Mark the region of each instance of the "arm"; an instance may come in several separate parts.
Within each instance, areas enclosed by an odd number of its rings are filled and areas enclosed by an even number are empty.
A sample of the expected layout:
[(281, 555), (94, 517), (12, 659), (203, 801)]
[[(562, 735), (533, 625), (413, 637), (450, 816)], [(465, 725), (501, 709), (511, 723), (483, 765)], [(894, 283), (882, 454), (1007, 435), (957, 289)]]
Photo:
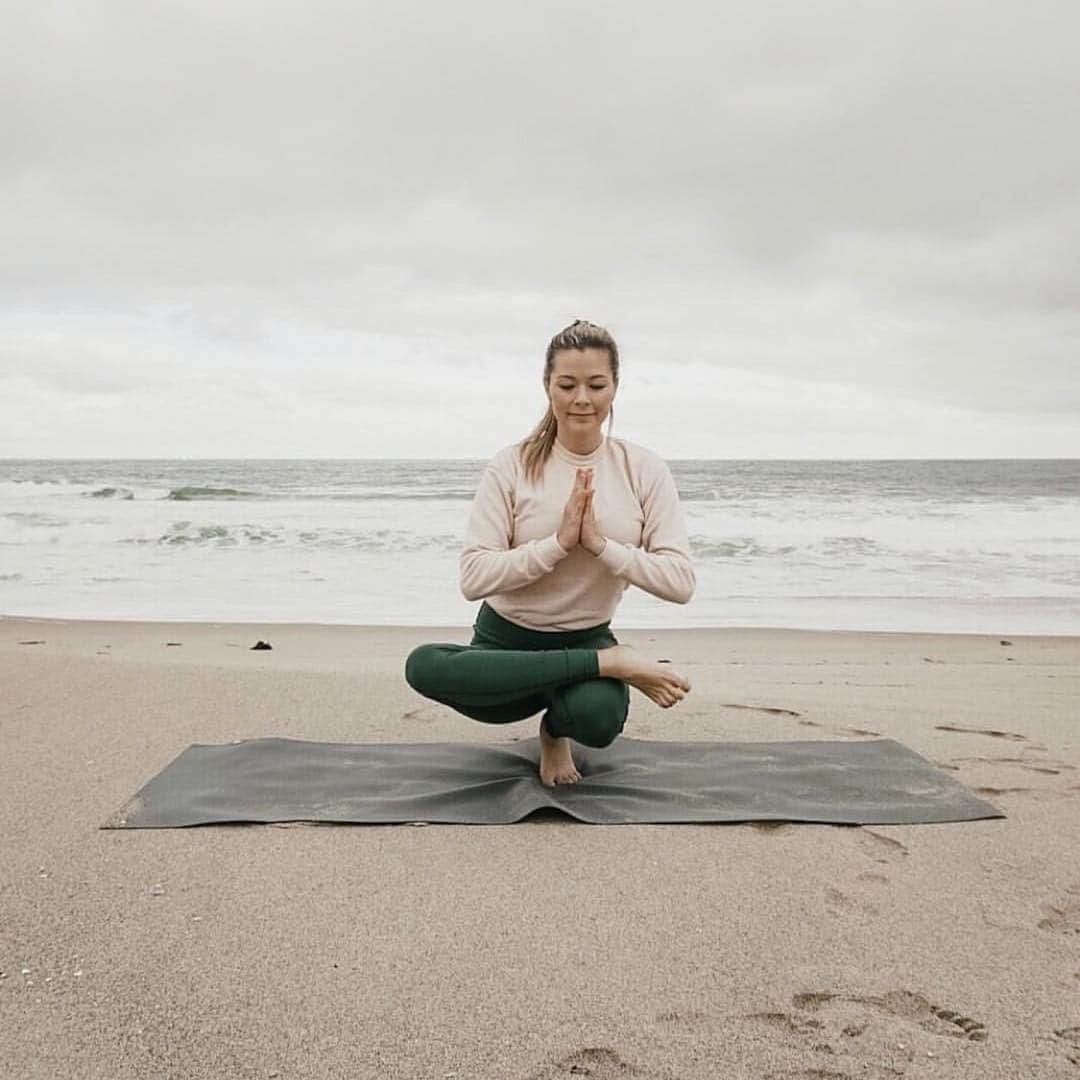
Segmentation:
[(569, 554), (558, 542), (555, 534), (510, 548), (513, 532), (513, 480), (493, 461), (486, 469), (471, 508), (466, 533), (465, 545), (460, 557), (460, 587), (465, 598), (471, 602), (496, 593), (512, 591), (527, 585), (548, 573)]
[(658, 460), (649, 475), (642, 502), (644, 517), (641, 548), (608, 539), (596, 557), (617, 576), (662, 599), (681, 604), (689, 603), (696, 586), (696, 575), (690, 560), (686, 527), (676, 485), (666, 461)]

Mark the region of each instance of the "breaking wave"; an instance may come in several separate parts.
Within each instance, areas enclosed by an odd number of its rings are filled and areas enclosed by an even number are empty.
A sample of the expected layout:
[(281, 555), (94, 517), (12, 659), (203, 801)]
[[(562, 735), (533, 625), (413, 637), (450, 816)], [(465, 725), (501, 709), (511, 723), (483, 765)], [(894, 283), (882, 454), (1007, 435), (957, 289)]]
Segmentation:
[(173, 547), (239, 547), (243, 546), (276, 547), (299, 546), (312, 549), (396, 553), (427, 551), (458, 552), (463, 544), (463, 537), (455, 533), (425, 534), (399, 529), (378, 529), (359, 533), (346, 529), (325, 529), (294, 532), (290, 529), (277, 529), (248, 523), (230, 524), (175, 521), (160, 536), (124, 538), (119, 543), (139, 545), (165, 545)]
[(230, 500), (255, 499), (259, 497), (256, 493), (230, 488), (222, 488), (191, 486), (172, 489), (165, 497), (166, 500), (175, 501)]

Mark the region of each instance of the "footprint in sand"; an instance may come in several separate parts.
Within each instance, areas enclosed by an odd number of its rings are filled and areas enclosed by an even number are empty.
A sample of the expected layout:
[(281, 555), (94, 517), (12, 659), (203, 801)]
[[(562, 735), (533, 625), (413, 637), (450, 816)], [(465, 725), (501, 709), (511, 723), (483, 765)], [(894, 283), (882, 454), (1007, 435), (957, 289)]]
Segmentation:
[(905, 845), (898, 840), (863, 827), (856, 827), (855, 836), (856, 845), (869, 857), (879, 863), (893, 864), (901, 862), (908, 857), (909, 852)]
[(772, 714), (793, 716), (796, 717), (801, 716), (800, 712), (784, 708), (760, 706), (734, 703), (725, 703), (720, 706), (723, 708), (748, 709), (754, 711), (758, 711)]
[(1056, 904), (1044, 904), (1043, 909), (1046, 913), (1045, 917), (1038, 922), (1037, 927), (1072, 936), (1080, 935), (1080, 883), (1067, 887), (1065, 896)]
[(655, 1019), (658, 1023), (695, 1023), (706, 1019), (707, 1015), (704, 1011), (698, 1010), (671, 1010), (656, 1014)]
[(935, 729), (948, 732), (971, 734), (977, 734), (1012, 741), (1021, 741), (1026, 742), (1027, 738), (1021, 734), (994, 729), (982, 729), (970, 728), (957, 725), (935, 725)]
[[(848, 1003), (867, 1007), (880, 1013), (916, 1024), (920, 1027), (935, 1034), (969, 1039), (973, 1041), (985, 1041), (988, 1035), (985, 1025), (954, 1010), (935, 1005), (922, 995), (908, 990), (896, 989), (879, 996), (854, 996), (817, 992), (796, 993), (791, 1000), (797, 1008), (814, 1012), (819, 1012), (834, 1005), (841, 1006)], [(850, 1024), (843, 1030), (860, 1035), (873, 1021), (863, 1016), (863, 1023)]]
[[(908, 849), (900, 841), (860, 826), (838, 826), (834, 828), (853, 830), (856, 846), (878, 865), (895, 865), (908, 857)], [(833, 913), (844, 914), (859, 911), (874, 915), (879, 914), (880, 909), (869, 897), (848, 894), (837, 888), (830, 886), (825, 889), (826, 904)], [(857, 874), (855, 880), (875, 890), (889, 883), (890, 877), (883, 872), (866, 870)]]
[(992, 757), (970, 756), (968, 757), (958, 757), (950, 759), (954, 764), (940, 766), (944, 768), (958, 769), (961, 764), (973, 763), (978, 764), (1008, 764), (1027, 771), (1048, 775), (1059, 775), (1063, 771), (1075, 771), (1073, 765), (1055, 760), (1049, 760), (1036, 763), (1027, 758), (1019, 757)]
[(873, 871), (865, 871), (856, 875), (856, 880), (870, 882), (874, 884), (887, 884), (890, 880), (887, 875)]
[(836, 733), (841, 734), (847, 734), (859, 736), (880, 737), (882, 733), (868, 729), (821, 724), (811, 720), (803, 719), (799, 721), (800, 725), (816, 727)]
[(1057, 1029), (1054, 1034), (1061, 1041), (1064, 1048), (1066, 1059), (1073, 1065), (1080, 1066), (1080, 1026)]
[[(987, 1026), (959, 1011), (936, 1005), (921, 994), (899, 988), (880, 995), (850, 995), (826, 991), (810, 991), (793, 994), (791, 1011), (752, 1013), (747, 1018), (768, 1025), (779, 1039), (798, 1053), (801, 1065), (806, 1064), (807, 1051), (828, 1056), (819, 1067), (805, 1067), (801, 1073), (782, 1072), (775, 1076), (840, 1077), (874, 1077), (904, 1074), (913, 1059), (937, 1057), (939, 1065), (943, 1064), (953, 1040), (984, 1042), (988, 1036)], [(936, 1038), (928, 1041), (927, 1032)]]
[(413, 720), (429, 722), (440, 718), (441, 714), (436, 707), (428, 707), (422, 706), (418, 708), (410, 710), (402, 714), (401, 720)]
[(641, 1069), (623, 1060), (617, 1052), (609, 1047), (586, 1047), (574, 1051), (562, 1057), (555, 1062), (530, 1075), (529, 1080), (557, 1080), (562, 1077), (573, 1075), (590, 1077), (594, 1080), (661, 1080), (661, 1075), (650, 1069)]
[(874, 915), (879, 914), (880, 910), (877, 906), (865, 899), (849, 895), (834, 887), (826, 887), (825, 892), (826, 904), (835, 913), (845, 914), (858, 911)]
[(760, 1022), (786, 1033), (801, 1035), (813, 1035), (819, 1032), (825, 1026), (824, 1022), (816, 1018), (790, 1014), (779, 1012), (761, 1012), (748, 1014), (747, 1018)]

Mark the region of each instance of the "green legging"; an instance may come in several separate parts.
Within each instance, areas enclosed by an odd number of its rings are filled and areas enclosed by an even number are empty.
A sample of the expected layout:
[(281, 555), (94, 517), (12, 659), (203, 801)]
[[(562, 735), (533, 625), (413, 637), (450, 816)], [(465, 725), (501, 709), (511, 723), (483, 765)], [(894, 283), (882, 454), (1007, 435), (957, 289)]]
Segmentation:
[(599, 676), (597, 650), (619, 644), (608, 623), (573, 631), (537, 631), (520, 626), (504, 618), (483, 602), (473, 627), (473, 640), (468, 646), (450, 643), (431, 643), (418, 646), (407, 657), (404, 677), (415, 691), (484, 723), (512, 723), (545, 710), (544, 729), (555, 738), (567, 737), (590, 747), (607, 747), (623, 729), (629, 709), (629, 687), (619, 679)]

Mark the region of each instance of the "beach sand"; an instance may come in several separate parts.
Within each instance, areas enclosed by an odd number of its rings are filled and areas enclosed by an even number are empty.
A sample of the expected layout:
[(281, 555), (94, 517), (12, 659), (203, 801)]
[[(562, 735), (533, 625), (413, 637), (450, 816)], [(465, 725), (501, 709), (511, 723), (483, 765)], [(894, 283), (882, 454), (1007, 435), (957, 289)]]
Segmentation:
[[(500, 742), (534, 737), (540, 718), (488, 728), (417, 696), (402, 679), (405, 656), (421, 641), (469, 641), (469, 629), (0, 620), (0, 1073), (15, 1078), (280, 1077), (627, 1078), (1070, 1078), (1080, 1077), (1080, 637), (993, 636), (767, 630), (619, 631), (619, 639), (670, 659), (694, 681), (686, 702), (664, 711), (633, 691), (627, 736), (668, 740), (898, 739), (1007, 812), (1007, 819), (917, 826), (585, 825), (550, 815), (511, 826), (214, 826), (188, 829), (109, 831), (98, 826), (188, 745), (276, 735), (333, 742), (424, 741)], [(249, 651), (261, 637), (273, 651)]]

